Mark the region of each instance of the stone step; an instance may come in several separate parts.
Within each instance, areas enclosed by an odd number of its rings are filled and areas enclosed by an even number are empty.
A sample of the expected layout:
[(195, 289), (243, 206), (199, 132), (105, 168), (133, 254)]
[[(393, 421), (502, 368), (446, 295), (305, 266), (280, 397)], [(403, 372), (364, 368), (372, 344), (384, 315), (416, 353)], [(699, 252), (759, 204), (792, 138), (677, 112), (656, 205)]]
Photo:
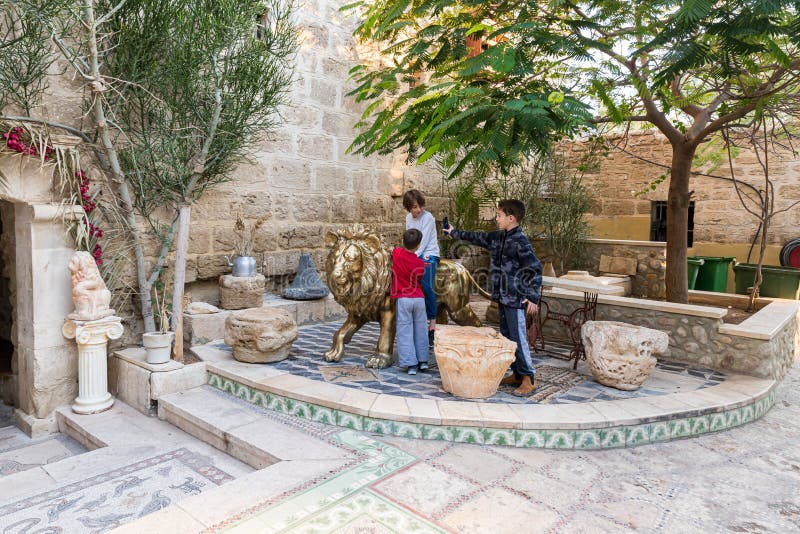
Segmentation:
[(281, 461), (294, 460), (318, 460), (341, 459), (343, 455), (342, 450), (323, 440), (287, 426), (269, 416), (270, 414), (207, 386), (164, 396), (159, 400), (159, 417), (195, 437), (257, 469), (261, 469)]

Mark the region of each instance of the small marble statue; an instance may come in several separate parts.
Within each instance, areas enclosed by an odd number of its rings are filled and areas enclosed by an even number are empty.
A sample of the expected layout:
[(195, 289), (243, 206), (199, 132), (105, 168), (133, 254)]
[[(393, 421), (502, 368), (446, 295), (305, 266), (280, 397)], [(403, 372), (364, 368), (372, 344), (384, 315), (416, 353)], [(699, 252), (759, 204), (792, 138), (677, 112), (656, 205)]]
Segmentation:
[(72, 285), (72, 299), (76, 310), (68, 315), (69, 319), (80, 321), (91, 321), (114, 315), (114, 310), (110, 308), (111, 293), (106, 287), (95, 261), (91, 254), (85, 251), (75, 251), (69, 263)]

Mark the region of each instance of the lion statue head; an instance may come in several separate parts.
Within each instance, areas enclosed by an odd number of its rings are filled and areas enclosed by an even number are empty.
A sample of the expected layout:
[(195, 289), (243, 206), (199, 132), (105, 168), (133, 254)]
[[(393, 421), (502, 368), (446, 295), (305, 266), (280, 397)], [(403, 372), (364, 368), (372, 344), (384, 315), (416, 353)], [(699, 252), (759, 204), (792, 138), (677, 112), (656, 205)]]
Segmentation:
[(376, 316), (384, 299), (389, 292), (391, 281), (390, 252), (383, 246), (382, 237), (360, 226), (355, 226), (346, 230), (326, 233), (325, 239), (329, 252), (326, 262), (326, 275), (329, 288), (336, 301), (346, 309), (349, 315), (366, 318)]

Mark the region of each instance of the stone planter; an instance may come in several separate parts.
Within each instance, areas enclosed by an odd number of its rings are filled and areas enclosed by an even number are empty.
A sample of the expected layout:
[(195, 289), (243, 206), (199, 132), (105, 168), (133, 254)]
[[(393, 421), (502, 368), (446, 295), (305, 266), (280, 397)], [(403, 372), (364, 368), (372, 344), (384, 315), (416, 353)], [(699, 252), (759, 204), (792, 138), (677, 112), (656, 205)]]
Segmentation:
[(621, 390), (634, 390), (639, 388), (649, 376), (657, 362), (656, 355), (667, 354), (669, 338), (666, 332), (614, 321), (588, 321), (583, 325), (581, 333), (586, 352), (587, 360), (594, 379), (601, 384)]
[(146, 353), (146, 362), (149, 364), (163, 364), (169, 362), (171, 358), (171, 351), (174, 338), (174, 332), (169, 332), (165, 333), (159, 332), (151, 332), (142, 334), (142, 340)]
[(515, 358), (516, 343), (502, 336), (492, 328), (483, 327), (438, 326), (436, 334), (434, 348), (437, 364), (440, 372), (444, 390), (458, 397), (469, 398), (488, 398), (495, 394), (500, 382), (509, 366)]
[(236, 360), (248, 363), (268, 363), (280, 361), (288, 357), (292, 344), (297, 338), (297, 331), (296, 322), (286, 310), (262, 307), (236, 311), (226, 319), (225, 328), (225, 343), (233, 348), (233, 355)]

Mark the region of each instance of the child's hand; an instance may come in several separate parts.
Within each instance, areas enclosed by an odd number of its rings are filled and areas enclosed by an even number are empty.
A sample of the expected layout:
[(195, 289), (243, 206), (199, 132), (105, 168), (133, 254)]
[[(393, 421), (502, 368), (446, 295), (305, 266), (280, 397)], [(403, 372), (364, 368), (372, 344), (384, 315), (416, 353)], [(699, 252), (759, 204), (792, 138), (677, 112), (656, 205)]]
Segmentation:
[(450, 236), (450, 235), (454, 229), (452, 226), (448, 225), (447, 227), (443, 228), (443, 232), (446, 236)]
[(526, 310), (527, 314), (531, 315), (535, 315), (538, 311), (538, 304), (536, 304), (526, 299), (522, 301), (522, 305), (526, 305)]

